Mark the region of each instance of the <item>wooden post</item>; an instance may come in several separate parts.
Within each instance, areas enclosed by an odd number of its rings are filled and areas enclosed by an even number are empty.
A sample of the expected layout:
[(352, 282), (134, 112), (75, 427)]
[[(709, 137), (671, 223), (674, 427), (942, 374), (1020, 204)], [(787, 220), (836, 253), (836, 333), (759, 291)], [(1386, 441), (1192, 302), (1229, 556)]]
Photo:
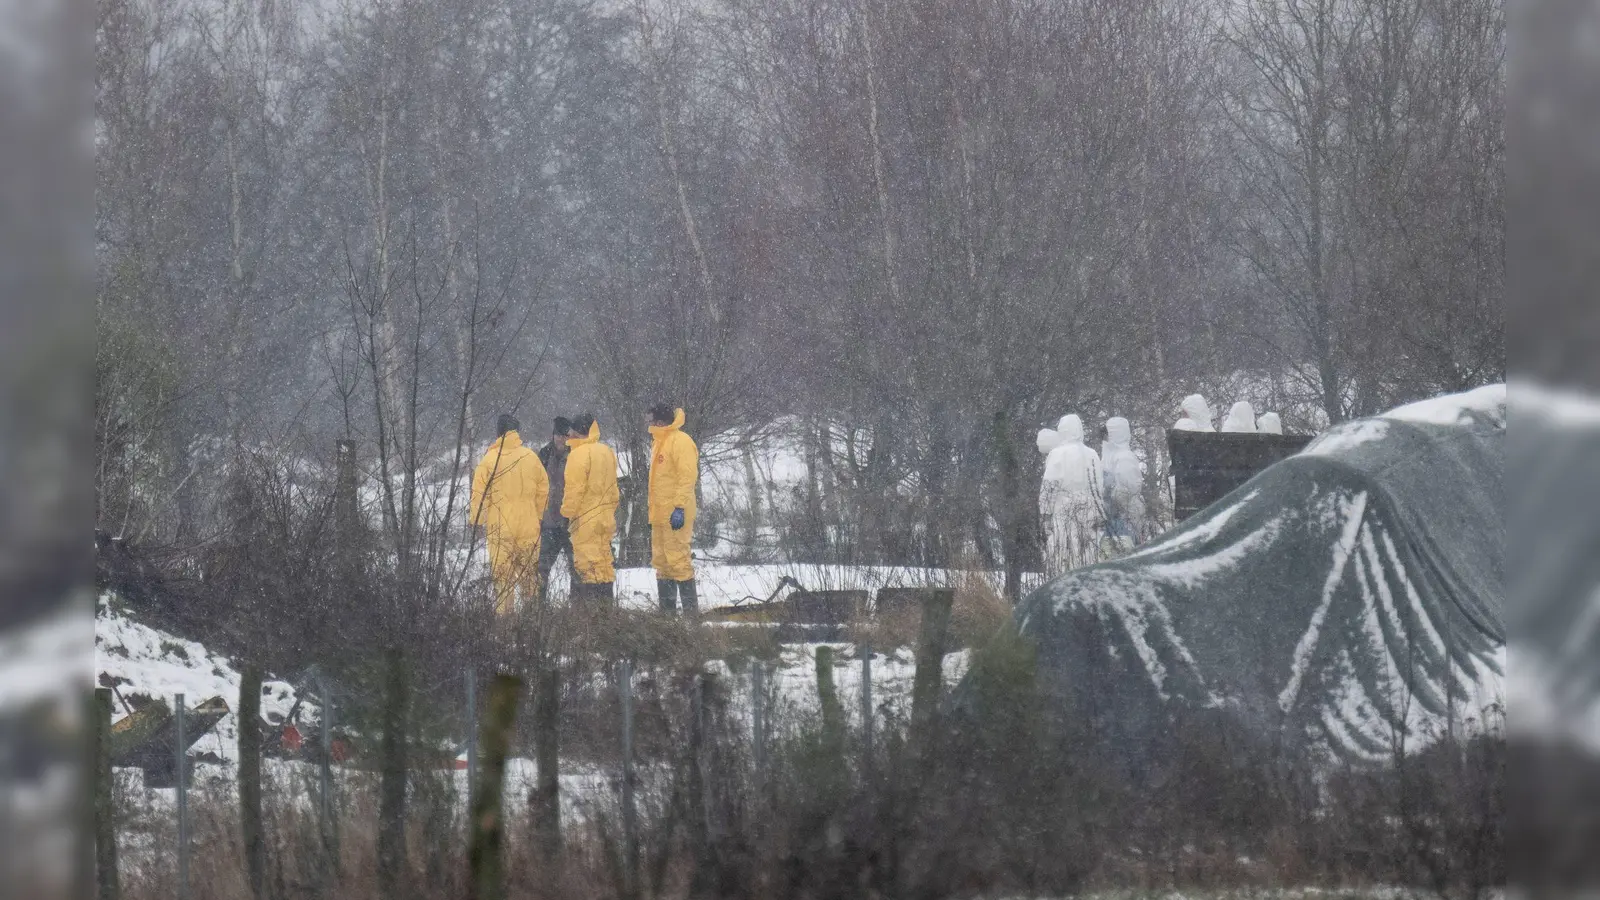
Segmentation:
[(95, 858), (98, 900), (118, 900), (120, 889), (116, 835), (114, 786), (111, 761), (110, 724), (113, 706), (113, 691), (109, 688), (97, 688), (94, 693), (93, 719), (94, 737), (93, 751), (94, 777), (94, 816)]
[(942, 689), (942, 663), (955, 591), (948, 589), (929, 589), (923, 596), (920, 634), (916, 655), (912, 702), (912, 736), (919, 758), (924, 755), (934, 735), (933, 727)]
[(335, 526), (344, 538), (355, 527), (359, 513), (356, 445), (354, 440), (336, 440)]
[(319, 718), (319, 743), (321, 748), (319, 767), (319, 824), (322, 858), (322, 876), (324, 885), (331, 884), (339, 875), (341, 870), (337, 822), (335, 814), (331, 768), (333, 749), (332, 736), (335, 712), (334, 702), (324, 678), (319, 675), (317, 679), (317, 689), (321, 704), (321, 714)]
[(260, 898), (265, 895), (265, 849), (262, 826), (262, 795), (261, 768), (262, 736), (259, 711), (263, 677), (260, 666), (248, 661), (242, 666), (238, 706), (238, 782), (241, 837), (246, 865), (246, 877), (252, 896)]
[(552, 662), (540, 668), (535, 687), (534, 708), (534, 733), (537, 780), (532, 803), (535, 829), (546, 865), (553, 868), (559, 862), (562, 839), (560, 813), (559, 755), (560, 669)]
[(352, 440), (337, 440), (335, 446), (334, 538), (337, 560), (336, 574), (340, 582), (340, 590), (349, 591), (354, 589), (359, 567), (360, 546), (359, 535), (361, 528), (356, 443)]
[(174, 744), (176, 769), (177, 859), (177, 897), (181, 900), (189, 898), (189, 843), (187, 805), (187, 790), (188, 784), (186, 759), (187, 743), (185, 732), (186, 699), (184, 694), (175, 694), (174, 710)]
[(469, 865), (468, 900), (499, 900), (503, 895), (504, 870), (502, 856), (504, 771), (514, 728), (516, 709), (522, 686), (520, 679), (502, 674), (494, 676), (489, 689), (487, 714), (481, 738), (484, 760), (480, 782), (472, 792), (473, 802), (468, 857)]
[(721, 841), (721, 831), (715, 795), (716, 779), (715, 764), (711, 755), (714, 749), (711, 713), (708, 706), (708, 694), (714, 695), (716, 690), (716, 675), (702, 672), (695, 677), (695, 711), (699, 740), (697, 758), (701, 773), (702, 799), (705, 815), (705, 828), (708, 844), (714, 858)]
[(691, 896), (700, 895), (710, 884), (706, 879), (709, 869), (710, 842), (708, 797), (709, 791), (705, 751), (703, 676), (697, 673), (691, 682), (690, 711), (688, 742), (688, 784), (687, 788), (688, 830), (695, 869), (690, 889)]
[(409, 771), (409, 731), (411, 708), (411, 674), (403, 650), (398, 646), (391, 646), (384, 651), (385, 673), (381, 711), (379, 760), (378, 873), (379, 892), (384, 896), (397, 896), (405, 890), (408, 854), (406, 835)]
[(630, 662), (624, 658), (619, 664), (618, 684), (622, 723), (622, 806), (624, 841), (625, 895), (630, 898), (637, 897), (639, 850), (637, 815), (634, 792), (633, 753), (634, 733), (631, 678), (632, 672)]

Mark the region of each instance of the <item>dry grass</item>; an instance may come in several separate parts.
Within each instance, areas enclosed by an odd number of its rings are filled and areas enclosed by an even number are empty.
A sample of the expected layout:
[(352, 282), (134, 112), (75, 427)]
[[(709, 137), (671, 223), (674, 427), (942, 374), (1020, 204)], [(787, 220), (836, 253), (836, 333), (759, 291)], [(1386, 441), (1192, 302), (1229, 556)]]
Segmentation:
[[(993, 588), (981, 573), (963, 572), (955, 582), (955, 592), (946, 644), (947, 651), (980, 646), (988, 641), (1010, 617), (1012, 607), (1009, 601)], [(875, 649), (884, 652), (899, 648), (915, 649), (921, 637), (921, 608), (906, 606), (896, 609), (885, 610), (875, 616), (858, 619), (850, 624), (846, 634), (850, 640), (870, 642)]]

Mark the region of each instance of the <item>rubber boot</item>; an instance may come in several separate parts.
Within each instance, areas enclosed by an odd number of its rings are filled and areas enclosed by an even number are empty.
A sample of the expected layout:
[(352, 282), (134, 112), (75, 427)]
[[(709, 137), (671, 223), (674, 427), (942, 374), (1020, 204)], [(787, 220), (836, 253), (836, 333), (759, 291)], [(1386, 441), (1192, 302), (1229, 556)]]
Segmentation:
[(589, 604), (593, 596), (593, 585), (585, 582), (574, 580), (571, 585), (569, 606), (573, 608), (583, 608)]
[(697, 588), (695, 580), (691, 578), (676, 583), (683, 614), (690, 616), (698, 616)]
[(677, 613), (678, 582), (658, 578), (657, 583), (659, 608), (662, 613), (667, 614)]

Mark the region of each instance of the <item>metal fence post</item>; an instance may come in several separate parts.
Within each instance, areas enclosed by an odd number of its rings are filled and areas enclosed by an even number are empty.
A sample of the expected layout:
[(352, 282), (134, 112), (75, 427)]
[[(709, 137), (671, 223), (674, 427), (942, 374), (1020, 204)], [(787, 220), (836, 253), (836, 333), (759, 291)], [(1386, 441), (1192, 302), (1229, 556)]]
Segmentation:
[(759, 660), (753, 660), (751, 673), (752, 709), (752, 756), (758, 783), (764, 777), (765, 767), (765, 740), (766, 714), (765, 663)]
[(176, 777), (177, 839), (177, 861), (178, 865), (177, 896), (180, 900), (186, 900), (189, 896), (189, 841), (187, 807), (187, 781), (185, 721), (186, 706), (185, 695), (179, 692), (174, 699), (174, 721)]
[(873, 770), (874, 728), (874, 718), (872, 694), (872, 647), (869, 641), (860, 645), (862, 682), (860, 699), (862, 722), (862, 756), (863, 773), (869, 776)]
[(622, 723), (622, 792), (625, 864), (628, 897), (637, 896), (638, 865), (639, 851), (638, 847), (637, 816), (634, 793), (633, 746), (634, 741), (633, 704), (631, 681), (632, 671), (630, 662), (625, 659), (620, 661), (618, 678)]
[(94, 713), (94, 805), (97, 890), (98, 900), (117, 900), (120, 889), (116, 841), (114, 785), (112, 771), (110, 738), (113, 692), (110, 688), (97, 688), (95, 692)]
[(321, 701), (321, 714), (319, 718), (319, 742), (321, 747), (319, 770), (319, 821), (323, 858), (323, 879), (330, 879), (338, 870), (337, 835), (333, 799), (333, 784), (331, 775), (332, 733), (335, 713), (333, 700), (329, 692), (325, 678), (319, 675), (317, 679), (317, 691)]
[(477, 771), (478, 729), (476, 689), (476, 672), (470, 669), (465, 674), (468, 727), (467, 732), (467, 746), (468, 808), (472, 809), (473, 795), (476, 784)]

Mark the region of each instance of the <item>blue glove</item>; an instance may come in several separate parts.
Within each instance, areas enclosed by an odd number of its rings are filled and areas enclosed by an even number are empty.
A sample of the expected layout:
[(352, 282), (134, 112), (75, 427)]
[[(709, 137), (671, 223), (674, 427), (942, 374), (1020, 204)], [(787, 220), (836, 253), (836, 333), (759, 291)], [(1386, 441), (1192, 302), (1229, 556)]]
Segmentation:
[(673, 509), (670, 519), (670, 525), (673, 530), (680, 530), (685, 524), (685, 513), (682, 507)]

